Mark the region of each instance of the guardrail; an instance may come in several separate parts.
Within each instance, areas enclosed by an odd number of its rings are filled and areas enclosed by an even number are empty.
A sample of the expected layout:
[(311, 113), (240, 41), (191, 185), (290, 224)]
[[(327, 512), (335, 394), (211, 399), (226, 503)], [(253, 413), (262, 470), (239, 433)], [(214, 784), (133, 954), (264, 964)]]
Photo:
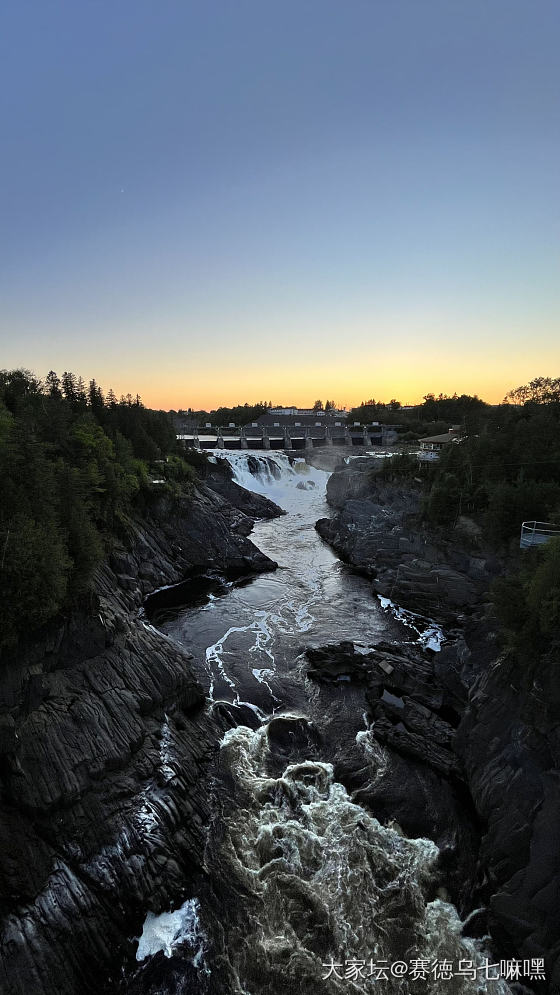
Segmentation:
[(556, 536), (560, 536), (560, 525), (545, 522), (533, 521), (526, 521), (522, 523), (520, 539), (520, 548), (529, 548), (543, 544)]

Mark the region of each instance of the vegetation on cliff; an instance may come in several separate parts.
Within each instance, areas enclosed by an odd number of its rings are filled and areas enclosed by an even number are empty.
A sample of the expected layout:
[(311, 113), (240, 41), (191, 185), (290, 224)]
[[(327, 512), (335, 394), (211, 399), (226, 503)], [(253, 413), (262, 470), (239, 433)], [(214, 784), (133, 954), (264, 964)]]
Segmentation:
[(540, 402), (530, 400), (521, 406), (503, 405), (487, 409), (477, 425), (478, 430), (460, 441), (444, 447), (439, 461), (432, 472), (431, 487), (427, 503), (427, 515), (434, 524), (452, 524), (460, 514), (475, 515), (483, 526), (488, 540), (498, 546), (506, 546), (514, 539), (518, 542), (520, 525), (523, 520), (557, 520), (560, 515), (560, 401)]
[(92, 379), (87, 388), (81, 379), (66, 371), (60, 379), (52, 370), (43, 383), (26, 370), (0, 371), (0, 477), (3, 485), (0, 506), (0, 645), (14, 642), (23, 631), (34, 629), (87, 592), (94, 569), (104, 557), (107, 544), (123, 533), (132, 511), (144, 509), (158, 493), (178, 494), (194, 478), (194, 469), (178, 454), (172, 419), (164, 412), (145, 409), (139, 397), (116, 398), (111, 391), (105, 398), (101, 389)]
[(525, 552), (518, 570), (507, 576), (499, 578), (493, 586), (493, 599), (497, 615), (502, 625), (506, 645), (531, 669), (531, 663), (550, 653), (555, 657), (554, 680), (556, 704), (560, 704), (560, 681), (557, 677), (560, 660), (560, 539), (554, 539), (541, 547)]
[(441, 393), (437, 396), (431, 393), (424, 396), (422, 404), (409, 408), (403, 408), (400, 401), (393, 399), (386, 403), (370, 399), (351, 409), (348, 413), (348, 421), (366, 424), (373, 422), (395, 425), (404, 441), (446, 431), (449, 425), (455, 423), (465, 424), (470, 432), (477, 430), (479, 421), (490, 406), (475, 395), (457, 394), (450, 396)]
[[(461, 515), (467, 515), (480, 526), (485, 547), (499, 551), (506, 571), (493, 585), (491, 594), (504, 645), (523, 666), (523, 671), (530, 683), (536, 677), (538, 683), (543, 660), (554, 665), (545, 667), (548, 701), (560, 705), (560, 681), (557, 676), (560, 657), (560, 538), (551, 540), (539, 548), (520, 550), (519, 545), (521, 523), (525, 520), (560, 523), (560, 379), (540, 377), (509, 392), (503, 404), (495, 407), (466, 405), (462, 425), (464, 436), (441, 449), (438, 461), (425, 466), (420, 476), (416, 457), (404, 453), (387, 460), (379, 473), (387, 479), (413, 479), (424, 482), (423, 518), (431, 526), (442, 527), (445, 532), (456, 524)], [(425, 410), (433, 415), (438, 407), (455, 399), (426, 399)]]

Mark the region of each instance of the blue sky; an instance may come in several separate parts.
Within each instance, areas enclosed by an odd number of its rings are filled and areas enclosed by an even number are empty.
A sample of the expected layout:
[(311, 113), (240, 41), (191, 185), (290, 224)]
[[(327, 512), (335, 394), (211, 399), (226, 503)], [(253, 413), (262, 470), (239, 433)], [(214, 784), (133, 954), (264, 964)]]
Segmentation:
[(259, 399), (306, 404), (323, 395), (347, 404), (372, 396), (414, 401), (428, 391), (468, 390), (494, 400), (535, 374), (559, 374), (559, 236), (560, 8), (557, 2), (506, 0), (349, 0), (189, 2), (22, 1), (5, 3), (0, 14), (2, 119), (0, 271), (2, 366), (27, 366), (40, 374), (68, 368), (122, 392), (139, 390), (148, 403), (166, 407), (203, 406)]

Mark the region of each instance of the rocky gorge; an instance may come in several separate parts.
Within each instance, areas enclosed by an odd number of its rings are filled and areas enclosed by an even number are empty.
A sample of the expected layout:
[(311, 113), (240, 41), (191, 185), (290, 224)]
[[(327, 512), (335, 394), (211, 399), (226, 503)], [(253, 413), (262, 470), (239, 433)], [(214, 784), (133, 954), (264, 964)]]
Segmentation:
[(281, 514), (275, 504), (236, 485), (225, 465), (215, 466), (187, 499), (160, 501), (145, 518), (132, 524), (126, 547), (114, 548), (95, 578), (94, 587), (83, 607), (2, 659), (3, 675), (0, 696), (0, 990), (6, 995), (60, 995), (115, 990), (115, 970), (144, 917), (146, 905), (161, 910), (177, 899), (201, 864), (208, 814), (208, 794), (202, 777), (216, 743), (217, 731), (204, 707), (205, 695), (193, 672), (189, 655), (147, 624), (141, 608), (147, 593), (207, 574), (219, 578), (245, 576), (277, 566), (247, 539), (255, 518)]
[[(226, 461), (213, 464), (187, 500), (162, 501), (132, 527), (127, 544), (112, 550), (84, 607), (5, 660), (0, 712), (1, 801), (0, 912), (1, 991), (8, 993), (182, 993), (370, 991), (367, 987), (319, 980), (316, 962), (343, 939), (388, 935), (392, 954), (403, 953), (412, 940), (435, 952), (433, 916), (449, 949), (466, 952), (491, 934), (497, 958), (545, 958), (550, 992), (557, 991), (558, 902), (556, 689), (553, 661), (548, 675), (516, 671), (501, 652), (488, 612), (488, 587), (501, 566), (465, 520), (452, 536), (426, 531), (418, 519), (422, 487), (379, 474), (379, 461), (359, 459), (335, 470), (327, 481), (327, 499), (334, 516), (317, 520), (316, 531), (347, 567), (321, 554), (300, 601), (291, 593), (292, 575), (285, 573), (286, 535), (298, 546), (298, 501), (315, 501), (316, 479), (293, 474), (294, 516), (266, 555), (248, 538), (256, 519), (276, 530), (283, 509), (263, 494), (238, 486)], [(194, 926), (185, 942), (147, 958), (145, 972), (121, 976), (122, 963), (133, 964), (144, 919), (199, 900), (204, 899), (213, 970), (199, 970), (203, 947)], [(273, 461), (244, 456), (247, 474), (267, 474), (267, 494), (280, 471)], [(476, 987), (484, 992), (541, 990), (538, 982), (513, 979), (509, 987)], [(358, 926), (351, 915), (357, 880), (361, 890)], [(236, 592), (233, 623), (228, 621), (226, 589)], [(318, 840), (325, 854), (332, 844), (334, 864), (320, 866)], [(211, 641), (208, 607), (219, 615)], [(436, 993), (444, 986), (432, 980), (423, 990)], [(302, 531), (304, 555), (315, 549)], [(362, 866), (351, 847), (364, 847)]]
[(369, 796), (373, 806), (398, 819), (406, 832), (426, 834), (443, 846), (442, 855), (455, 853), (454, 866), (470, 908), (479, 907), (473, 928), (489, 929), (503, 957), (545, 959), (550, 992), (560, 991), (560, 897), (558, 705), (557, 659), (552, 653), (539, 670), (531, 658), (521, 663), (500, 648), (489, 603), (489, 585), (502, 567), (468, 520), (460, 520), (454, 532), (437, 535), (422, 525), (418, 515), (421, 498), (420, 481), (403, 483), (380, 472), (377, 461), (362, 459), (336, 471), (328, 481), (327, 498), (337, 514), (316, 524), (319, 532), (352, 567), (370, 578), (377, 596), (442, 622), (447, 638), (442, 650), (428, 664), (412, 653), (396, 654), (392, 646), (375, 646), (367, 656), (355, 654), (353, 647), (342, 643), (308, 655), (316, 680), (329, 680), (342, 672), (363, 683), (372, 721), (371, 734), (391, 751), (391, 762), (382, 776), (371, 783), (352, 774), (352, 787)]

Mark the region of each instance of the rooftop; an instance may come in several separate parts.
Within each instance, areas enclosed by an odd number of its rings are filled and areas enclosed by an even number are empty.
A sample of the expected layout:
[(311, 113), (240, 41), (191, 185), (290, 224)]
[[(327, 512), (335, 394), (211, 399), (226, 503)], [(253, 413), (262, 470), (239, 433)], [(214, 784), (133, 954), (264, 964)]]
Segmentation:
[(443, 444), (460, 439), (460, 434), (456, 428), (450, 428), (448, 432), (433, 436), (420, 439), (420, 443), (439, 444)]

